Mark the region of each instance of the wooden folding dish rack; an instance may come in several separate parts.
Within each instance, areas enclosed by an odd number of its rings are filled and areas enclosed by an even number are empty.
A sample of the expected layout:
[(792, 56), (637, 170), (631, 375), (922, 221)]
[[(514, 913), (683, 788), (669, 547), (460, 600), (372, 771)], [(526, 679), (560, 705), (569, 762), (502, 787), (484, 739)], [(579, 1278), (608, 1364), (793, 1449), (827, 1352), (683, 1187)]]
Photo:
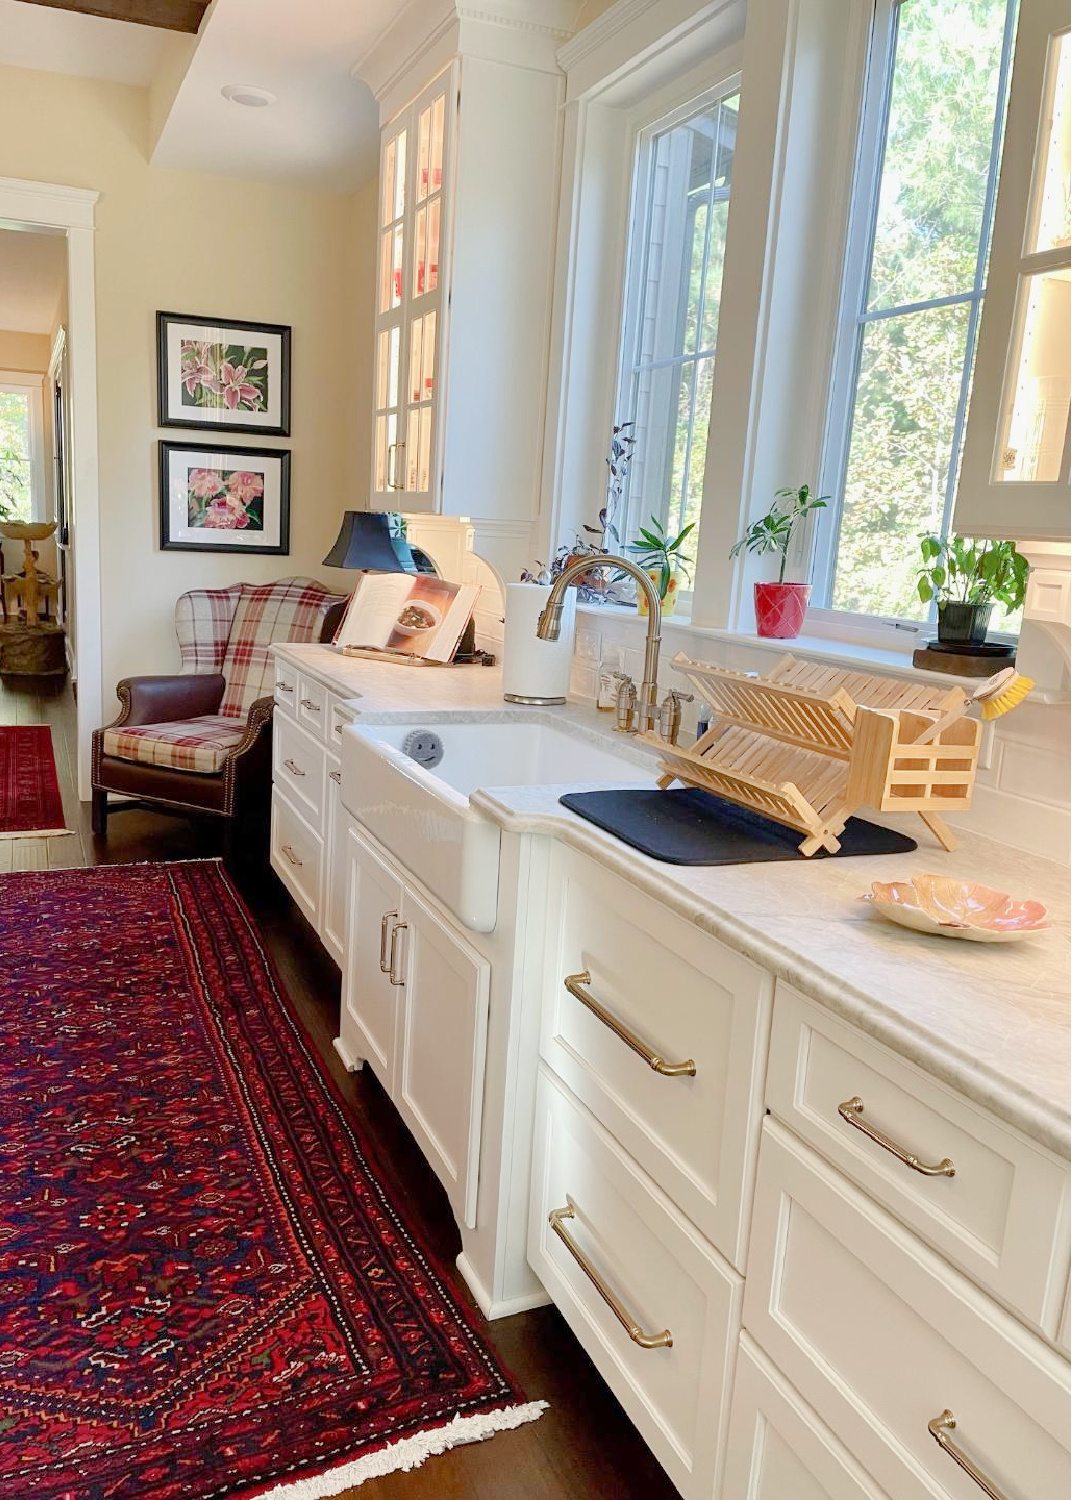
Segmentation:
[(717, 794), (807, 835), (798, 849), (806, 857), (823, 848), (835, 854), (847, 820), (858, 809), (917, 812), (947, 851), (957, 844), (941, 813), (969, 807), (978, 759), (981, 724), (965, 715), (971, 701), (960, 688), (904, 682), (782, 657), (767, 676), (757, 677), (698, 662), (680, 653), (671, 663), (713, 711), (710, 729), (687, 750), (650, 731), (640, 738), (662, 751), (660, 787), (679, 781)]

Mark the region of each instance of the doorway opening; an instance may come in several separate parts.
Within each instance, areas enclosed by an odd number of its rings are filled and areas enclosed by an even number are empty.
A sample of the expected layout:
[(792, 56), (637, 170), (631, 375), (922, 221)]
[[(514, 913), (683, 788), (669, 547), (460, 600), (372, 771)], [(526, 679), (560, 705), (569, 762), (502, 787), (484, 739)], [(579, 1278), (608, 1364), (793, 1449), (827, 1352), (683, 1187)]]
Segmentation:
[[(45, 341), (47, 351), (22, 352), (22, 364), (40, 363), (40, 370), (26, 370), (25, 422), (10, 478), (20, 481), (7, 503), (28, 512), (25, 521), (56, 524), (50, 535), (32, 543), (38, 555), (33, 564), (46, 580), (42, 590), (52, 623), (63, 632), (67, 664), (75, 683), (77, 699), (76, 756), (79, 800), (91, 799), (91, 734), (101, 721), (102, 703), (94, 242), (95, 191), (7, 178), (0, 180), (0, 267), (23, 266), (20, 277), (0, 276), (0, 417), (4, 411), (4, 378), (21, 372), (4, 370), (4, 289), (13, 293), (5, 321), (19, 320), (21, 304), (25, 321), (44, 322), (43, 303), (31, 314), (32, 293), (47, 299), (49, 274), (53, 274), (55, 297)], [(9, 378), (9, 406), (17, 419), (24, 412), (15, 381)], [(18, 345), (13, 336), (6, 346), (12, 352)], [(0, 468), (0, 500), (5, 479)]]

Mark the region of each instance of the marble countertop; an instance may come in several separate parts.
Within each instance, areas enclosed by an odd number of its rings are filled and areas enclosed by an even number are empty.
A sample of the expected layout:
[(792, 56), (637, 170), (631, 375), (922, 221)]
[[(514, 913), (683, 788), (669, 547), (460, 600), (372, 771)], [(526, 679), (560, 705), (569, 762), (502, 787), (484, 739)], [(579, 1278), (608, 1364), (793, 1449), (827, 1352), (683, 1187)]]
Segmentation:
[[(1072, 1147), (1069, 959), (1072, 917), (1068, 868), (976, 835), (964, 834), (954, 854), (943, 852), (917, 817), (882, 818), (918, 840), (920, 848), (911, 854), (703, 867), (677, 867), (645, 857), (560, 806), (561, 786), (487, 788), (474, 793), (470, 803), (509, 832), (550, 836), (578, 850), (852, 1023), (1048, 1148), (1067, 1158)], [(458, 716), (489, 722), (526, 716), (556, 722), (637, 761), (641, 781), (649, 753), (613, 731), (609, 716), (576, 702), (557, 708), (519, 709), (502, 702), (499, 670), (483, 668), (422, 669), (342, 657), (329, 646), (283, 647), (279, 653), (348, 699), (360, 720), (384, 722), (419, 713), (430, 720)], [(856, 899), (875, 879), (892, 880), (923, 870), (976, 880), (1045, 903), (1054, 927), (1019, 944), (981, 945), (913, 932), (889, 924)]]

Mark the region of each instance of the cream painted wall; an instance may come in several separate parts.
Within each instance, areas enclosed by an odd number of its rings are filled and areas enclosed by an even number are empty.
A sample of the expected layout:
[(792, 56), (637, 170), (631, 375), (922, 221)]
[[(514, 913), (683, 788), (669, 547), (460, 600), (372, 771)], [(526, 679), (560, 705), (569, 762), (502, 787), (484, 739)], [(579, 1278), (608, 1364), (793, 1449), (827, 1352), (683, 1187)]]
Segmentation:
[(579, 32), (610, 8), (615, 0), (585, 0), (576, 25), (576, 32)]
[(49, 335), (5, 330), (0, 330), (0, 370), (42, 374), (47, 372), (50, 354)]
[[(154, 168), (148, 163), (149, 109), (147, 92), (130, 86), (0, 67), (0, 174), (98, 190), (96, 253), (102, 584), (102, 651), (106, 713), (115, 681), (125, 674), (174, 670), (178, 660), (171, 621), (175, 597), (188, 587), (302, 574), (325, 577), (320, 561), (336, 533), (341, 510), (361, 502), (367, 489), (371, 362), (371, 274), (362, 217), (373, 203), (369, 193), (343, 196)], [(288, 439), (247, 439), (253, 444), (289, 448), (292, 453), (291, 550), (289, 558), (161, 552), (158, 532), (157, 439), (184, 439), (183, 430), (156, 428), (155, 313), (158, 309), (285, 323), (293, 326), (292, 436)], [(188, 441), (204, 441), (208, 435), (189, 430)]]

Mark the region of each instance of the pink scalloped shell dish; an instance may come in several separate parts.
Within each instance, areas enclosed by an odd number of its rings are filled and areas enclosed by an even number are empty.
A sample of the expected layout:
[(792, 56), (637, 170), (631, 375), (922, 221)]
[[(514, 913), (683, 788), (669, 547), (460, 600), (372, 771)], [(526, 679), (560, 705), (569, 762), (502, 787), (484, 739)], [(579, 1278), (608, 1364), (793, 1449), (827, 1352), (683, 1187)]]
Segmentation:
[(1037, 901), (1021, 901), (981, 884), (932, 874), (919, 874), (906, 881), (873, 882), (871, 892), (859, 898), (872, 904), (881, 915), (900, 925), (921, 931), (978, 942), (1014, 942), (1050, 927), (1045, 907)]

